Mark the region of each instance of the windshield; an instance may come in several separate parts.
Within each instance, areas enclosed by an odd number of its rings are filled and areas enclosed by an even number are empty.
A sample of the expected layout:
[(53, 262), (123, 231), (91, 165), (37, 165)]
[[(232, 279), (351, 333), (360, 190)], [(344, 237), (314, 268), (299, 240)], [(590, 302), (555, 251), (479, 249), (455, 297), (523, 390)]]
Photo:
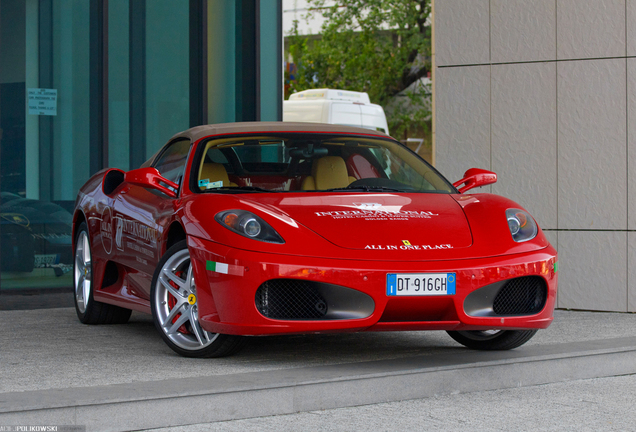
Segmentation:
[(201, 156), (195, 159), (193, 173), (195, 190), (202, 192), (237, 193), (248, 191), (292, 192), (297, 191), (350, 191), (355, 192), (373, 191), (455, 193), (454, 189), (436, 170), (405, 147), (392, 140), (351, 136), (338, 136), (289, 134), (282, 136), (257, 136), (236, 138), (214, 139), (205, 142)]

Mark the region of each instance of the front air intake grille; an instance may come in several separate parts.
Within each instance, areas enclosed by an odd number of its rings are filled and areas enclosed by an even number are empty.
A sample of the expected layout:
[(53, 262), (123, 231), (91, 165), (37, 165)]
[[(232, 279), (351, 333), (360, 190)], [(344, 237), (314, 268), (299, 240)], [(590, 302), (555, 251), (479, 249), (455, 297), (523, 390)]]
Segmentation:
[(275, 279), (267, 281), (260, 286), (256, 292), (255, 299), (255, 303), (259, 312), (266, 317), (274, 319), (295, 320), (304, 320), (321, 319), (327, 314), (327, 303), (310, 282), (292, 279)]
[(535, 276), (528, 276), (512, 279), (506, 282), (494, 299), (493, 310), (496, 315), (522, 315), (535, 314), (541, 311), (545, 305), (547, 297), (547, 289), (545, 281), (541, 277)]

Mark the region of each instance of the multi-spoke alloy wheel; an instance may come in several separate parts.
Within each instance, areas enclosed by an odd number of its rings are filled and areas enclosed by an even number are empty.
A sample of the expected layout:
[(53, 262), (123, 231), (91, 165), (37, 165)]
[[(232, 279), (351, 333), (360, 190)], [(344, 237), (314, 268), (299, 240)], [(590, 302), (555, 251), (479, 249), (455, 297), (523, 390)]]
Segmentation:
[(194, 280), (188, 250), (184, 249), (172, 255), (161, 268), (154, 297), (156, 316), (164, 333), (178, 347), (188, 350), (195, 350), (203, 348), (212, 343), (220, 335), (209, 333), (201, 328), (198, 318), (198, 308)]
[(92, 263), (91, 254), (87, 232), (82, 229), (78, 235), (75, 252), (74, 275), (75, 299), (77, 308), (81, 313), (85, 313), (87, 304), (90, 297), (92, 285)]
[(186, 242), (182, 241), (170, 248), (159, 263), (153, 278), (151, 293), (151, 304), (154, 321), (164, 340), (175, 352), (188, 357), (218, 357), (228, 355), (239, 349), (242, 344), (242, 338), (235, 336), (224, 335), (208, 332), (203, 329), (199, 321), (199, 309), (197, 293), (190, 257)]
[(93, 296), (96, 285), (93, 276), (93, 258), (91, 250), (91, 244), (86, 223), (82, 222), (78, 227), (75, 239), (74, 280), (74, 297), (76, 310), (78, 317), (83, 324), (118, 324), (127, 322), (131, 314), (131, 310), (108, 304), (95, 301)]
[(537, 330), (484, 330), (480, 331), (448, 331), (447, 333), (456, 341), (469, 348), (479, 350), (507, 350), (519, 347), (533, 337)]

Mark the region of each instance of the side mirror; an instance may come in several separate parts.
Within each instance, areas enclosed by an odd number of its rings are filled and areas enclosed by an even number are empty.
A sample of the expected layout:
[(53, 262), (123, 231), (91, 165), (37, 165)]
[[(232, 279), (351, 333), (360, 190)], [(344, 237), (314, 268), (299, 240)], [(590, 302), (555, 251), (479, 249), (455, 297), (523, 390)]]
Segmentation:
[[(126, 172), (124, 178), (125, 182), (146, 188), (150, 188), (158, 190), (171, 197), (172, 198), (176, 198), (176, 190), (179, 188), (177, 184), (161, 176), (156, 168), (149, 167), (145, 168), (140, 168)], [(170, 189), (160, 183), (165, 184), (174, 190)]]
[(457, 188), (464, 183), (466, 185), (458, 189), (461, 194), (473, 188), (487, 185), (495, 183), (497, 181), (497, 177), (496, 173), (487, 170), (476, 168), (471, 168), (465, 172), (464, 177), (460, 180), (452, 184)]

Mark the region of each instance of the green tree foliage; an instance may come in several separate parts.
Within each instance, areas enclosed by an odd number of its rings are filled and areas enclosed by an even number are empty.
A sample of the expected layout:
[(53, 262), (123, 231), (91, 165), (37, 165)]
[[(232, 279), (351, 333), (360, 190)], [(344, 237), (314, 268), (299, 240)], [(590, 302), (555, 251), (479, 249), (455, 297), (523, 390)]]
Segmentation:
[(289, 52), (297, 68), (295, 80), (290, 82), (288, 93), (314, 88), (332, 88), (367, 92), (373, 102), (382, 105), (385, 109), (392, 136), (403, 137), (409, 132), (428, 134), (430, 123), (429, 89), (421, 85), (420, 78), (425, 77), (430, 69), (430, 28), (428, 24), (430, 0), (309, 0), (311, 14), (321, 13), (326, 19), (318, 38), (310, 39), (298, 34), (297, 22), (289, 38)]

